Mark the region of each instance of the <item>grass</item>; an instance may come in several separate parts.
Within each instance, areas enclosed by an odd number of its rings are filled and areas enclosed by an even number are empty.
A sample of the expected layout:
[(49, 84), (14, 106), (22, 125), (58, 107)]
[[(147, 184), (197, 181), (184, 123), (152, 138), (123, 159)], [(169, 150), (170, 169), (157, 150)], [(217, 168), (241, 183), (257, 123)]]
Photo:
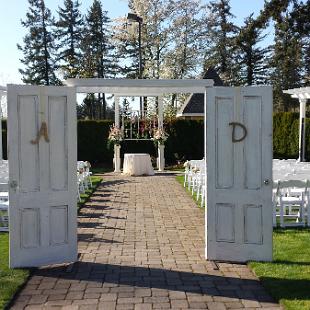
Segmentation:
[[(4, 309), (19, 289), (24, 283), (28, 277), (30, 273), (30, 269), (9, 269), (9, 233), (0, 233), (0, 310)], [(93, 185), (92, 189), (87, 190), (84, 194), (81, 195), (81, 201), (77, 205), (79, 210), (88, 200), (102, 180), (102, 178), (98, 176), (93, 176), (91, 177)]]
[(112, 172), (113, 171), (113, 167), (108, 166), (96, 165), (98, 166), (91, 167), (91, 170), (93, 174), (101, 174), (109, 172)]
[(81, 197), (81, 201), (77, 203), (78, 207), (78, 210), (80, 210), (83, 205), (87, 202), (92, 194), (96, 189), (101, 182), (102, 181), (102, 177), (98, 176), (94, 175), (96, 176), (91, 176), (92, 183), (93, 187), (92, 188), (85, 191), (85, 194), (81, 194), (80, 197)]
[(4, 309), (14, 295), (17, 290), (21, 287), (28, 277), (30, 272), (29, 270), (21, 269), (9, 269), (8, 263), (9, 261), (9, 233), (0, 233), (0, 309)]
[(273, 234), (274, 246), (274, 261), (269, 263), (257, 262), (248, 263), (250, 267), (260, 279), (264, 286), (275, 299), (283, 305), (288, 310), (306, 310), (310, 309), (310, 229), (298, 229), (276, 229)]
[[(192, 194), (190, 189), (189, 191), (187, 186), (185, 189), (188, 194), (191, 195), (193, 199), (197, 205), (197, 206), (201, 208), (201, 196), (198, 200), (197, 202), (196, 197), (197, 196), (192, 196)], [(182, 175), (178, 175), (177, 174), (176, 179), (183, 187), (184, 185), (184, 174)]]

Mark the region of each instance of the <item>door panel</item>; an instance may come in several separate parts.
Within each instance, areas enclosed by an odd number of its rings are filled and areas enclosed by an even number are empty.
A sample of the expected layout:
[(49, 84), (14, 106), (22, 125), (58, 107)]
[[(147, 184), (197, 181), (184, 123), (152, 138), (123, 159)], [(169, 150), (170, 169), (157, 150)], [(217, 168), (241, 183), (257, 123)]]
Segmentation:
[[(239, 261), (244, 262), (250, 260), (263, 260), (268, 261), (272, 259), (272, 87), (247, 87), (241, 88), (217, 87), (207, 90), (207, 185), (208, 183), (206, 218), (206, 258), (213, 260)], [(241, 141), (234, 141), (233, 137), (237, 140), (245, 136)], [(236, 123), (233, 127), (231, 123)]]
[(229, 188), (233, 187), (234, 177), (233, 179), (234, 167), (234, 162), (224, 160), (228, 156), (233, 156), (233, 145), (231, 141), (231, 131), (229, 127), (229, 123), (233, 120), (233, 113), (234, 105), (233, 98), (224, 98), (218, 97), (215, 103), (216, 105), (216, 160), (217, 174), (216, 183), (218, 189)]
[[(22, 86), (8, 85), (8, 146), (10, 182), (9, 190), (10, 200), (9, 216), (10, 236), (10, 267), (33, 267), (57, 263), (71, 262), (77, 259), (77, 227), (76, 184), (76, 101), (74, 88), (62, 87)], [(37, 139), (40, 132), (44, 134)], [(47, 131), (43, 130), (46, 123)]]
[(21, 192), (39, 191), (40, 186), (39, 165), (39, 145), (33, 145), (29, 143), (36, 135), (38, 131), (38, 101), (37, 96), (18, 96), (17, 101), (18, 99), (18, 115), (18, 151), (19, 159), (18, 163), (20, 167), (19, 172), (19, 178), (18, 182)]

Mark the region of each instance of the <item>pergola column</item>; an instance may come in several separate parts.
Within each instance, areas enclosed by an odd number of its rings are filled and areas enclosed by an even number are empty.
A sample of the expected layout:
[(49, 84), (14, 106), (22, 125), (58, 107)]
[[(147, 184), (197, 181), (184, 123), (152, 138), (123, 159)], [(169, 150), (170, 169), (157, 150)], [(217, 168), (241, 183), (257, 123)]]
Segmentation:
[(305, 145), (306, 139), (305, 141), (306, 129), (306, 125), (305, 121), (306, 113), (306, 107), (307, 99), (299, 99), (300, 107), (300, 113), (299, 132), (299, 159), (297, 159), (301, 162), (304, 162), (305, 160)]
[(2, 100), (5, 96), (6, 98), (6, 93), (0, 90), (0, 160), (3, 160), (3, 149), (2, 132), (2, 104), (1, 106)]
[[(121, 147), (119, 144), (115, 144), (114, 147), (114, 172), (118, 172), (117, 173), (121, 172), (121, 162), (120, 153)], [(115, 105), (115, 126), (116, 128), (120, 128), (119, 101), (119, 96), (114, 95)]]
[[(158, 170), (160, 171), (164, 171), (165, 164), (164, 149), (165, 148), (164, 144), (158, 144)], [(158, 99), (158, 129), (163, 129), (163, 96), (159, 96)]]

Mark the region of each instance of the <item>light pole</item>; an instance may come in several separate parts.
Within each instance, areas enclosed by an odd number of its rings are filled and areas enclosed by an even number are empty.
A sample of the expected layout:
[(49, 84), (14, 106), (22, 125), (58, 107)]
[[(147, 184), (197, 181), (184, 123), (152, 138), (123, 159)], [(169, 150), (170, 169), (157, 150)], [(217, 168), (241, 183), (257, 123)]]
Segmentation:
[[(138, 39), (139, 57), (139, 79), (142, 79), (142, 56), (141, 37), (141, 32), (143, 20), (142, 17), (141, 17), (136, 14), (132, 13), (128, 13), (127, 18), (127, 20), (131, 21), (138, 22), (139, 30), (138, 35)], [(140, 97), (140, 109), (141, 117), (143, 113), (144, 115), (142, 97)]]

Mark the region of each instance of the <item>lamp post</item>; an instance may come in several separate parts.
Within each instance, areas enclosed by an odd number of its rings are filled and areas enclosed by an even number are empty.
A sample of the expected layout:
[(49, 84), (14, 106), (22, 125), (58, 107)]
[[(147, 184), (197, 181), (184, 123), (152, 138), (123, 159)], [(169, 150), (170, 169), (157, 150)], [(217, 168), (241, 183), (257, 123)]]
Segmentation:
[[(142, 56), (141, 37), (141, 32), (143, 20), (142, 17), (141, 17), (136, 14), (132, 13), (128, 13), (127, 18), (127, 20), (131, 21), (138, 22), (138, 30), (139, 28), (138, 37), (139, 55), (139, 79), (142, 79)], [(144, 114), (143, 111), (143, 106), (142, 97), (140, 97), (140, 111), (141, 115)]]

